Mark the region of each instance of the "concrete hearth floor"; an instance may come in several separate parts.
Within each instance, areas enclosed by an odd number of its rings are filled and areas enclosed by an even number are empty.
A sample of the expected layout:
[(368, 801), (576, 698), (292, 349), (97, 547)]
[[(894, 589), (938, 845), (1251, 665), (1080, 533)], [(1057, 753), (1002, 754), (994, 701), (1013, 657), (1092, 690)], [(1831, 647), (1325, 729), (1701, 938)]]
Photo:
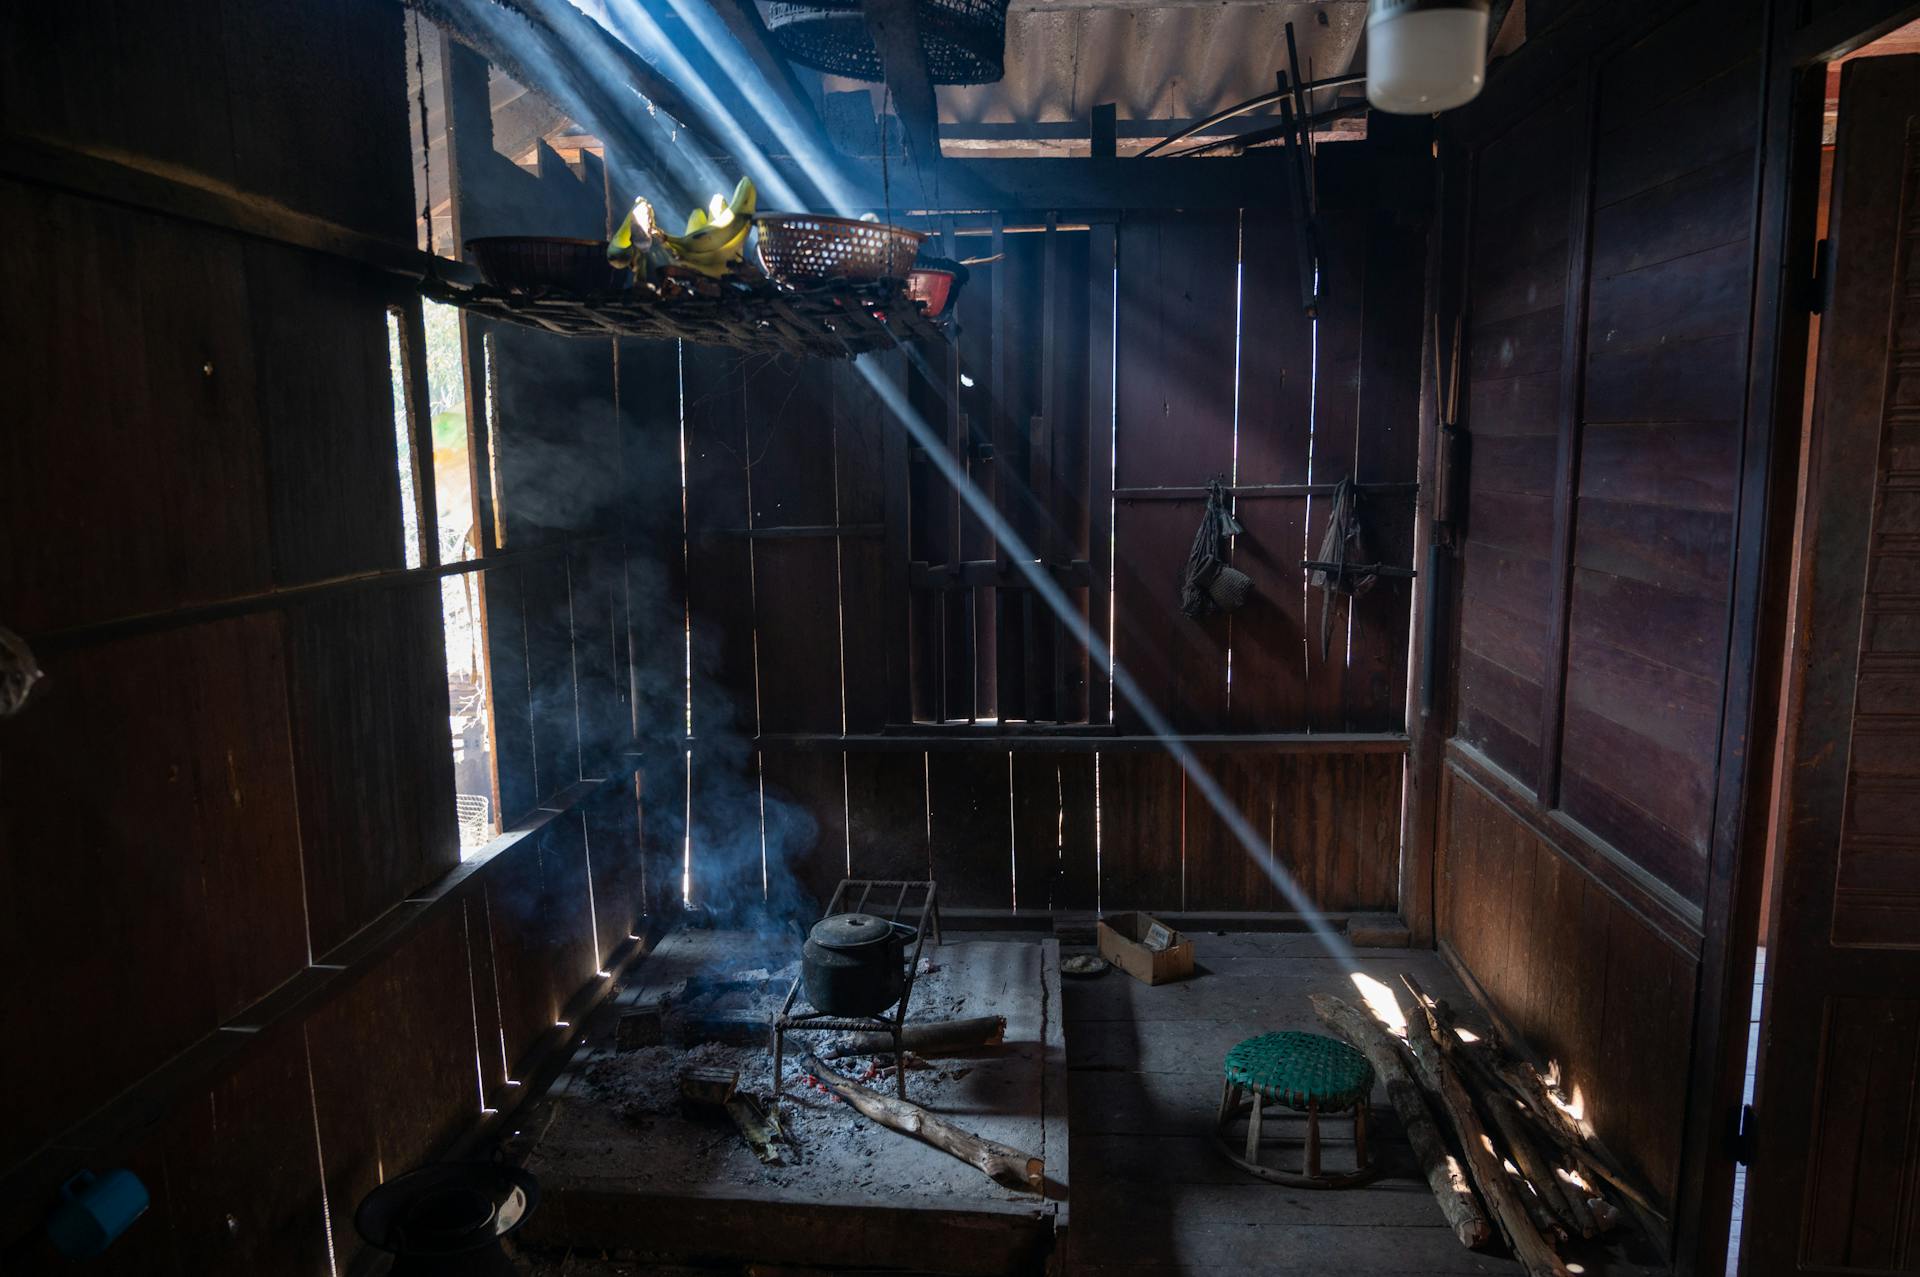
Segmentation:
[[(1363, 1187), (1334, 1191), (1299, 1190), (1253, 1179), (1224, 1161), (1210, 1138), (1224, 1052), (1242, 1038), (1277, 1029), (1321, 1030), (1306, 997), (1317, 991), (1355, 998), (1351, 978), (1310, 936), (1295, 932), (1196, 934), (1199, 969), (1191, 980), (1149, 988), (1118, 972), (1062, 985), (1072, 1161), (1071, 1208), (1050, 1271), (1090, 1277), (1206, 1277), (1233, 1273), (1375, 1277), (1522, 1273), (1510, 1258), (1465, 1251), (1448, 1230), (1414, 1163), (1382, 1089), (1376, 1091), (1370, 1131), (1384, 1174)], [(543, 1277), (609, 1277), (690, 1270), (650, 1263), (636, 1250), (564, 1247), (524, 1259), (527, 1273)], [(1464, 1011), (1473, 1004), (1438, 955), (1428, 951), (1358, 950), (1360, 973), (1391, 985), (1406, 971)], [(1636, 1277), (1664, 1270), (1646, 1242), (1633, 1237), (1565, 1250), (1589, 1277)], [(1038, 933), (952, 933), (956, 939), (1039, 951)], [(926, 1247), (919, 1262), (892, 1271), (965, 1271), (948, 1253)], [(911, 1140), (873, 1129), (870, 1147), (892, 1159)], [(828, 1264), (830, 1272), (885, 1266), (889, 1260), (877, 1254), (863, 1263)], [(974, 1171), (953, 1162), (963, 1174), (994, 1188)], [(1328, 1157), (1351, 1155), (1334, 1139)]]

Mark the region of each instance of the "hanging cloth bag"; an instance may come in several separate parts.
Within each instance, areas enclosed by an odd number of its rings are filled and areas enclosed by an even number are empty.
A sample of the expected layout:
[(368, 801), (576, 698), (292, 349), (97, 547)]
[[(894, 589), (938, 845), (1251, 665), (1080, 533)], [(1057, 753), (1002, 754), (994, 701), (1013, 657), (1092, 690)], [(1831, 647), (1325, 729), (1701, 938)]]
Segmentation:
[(1244, 528), (1230, 512), (1224, 485), (1216, 478), (1208, 483), (1207, 505), (1180, 580), (1180, 608), (1183, 613), (1195, 619), (1218, 612), (1232, 612), (1245, 605), (1251, 590), (1252, 578), (1227, 564), (1223, 557), (1226, 539), (1244, 533)]

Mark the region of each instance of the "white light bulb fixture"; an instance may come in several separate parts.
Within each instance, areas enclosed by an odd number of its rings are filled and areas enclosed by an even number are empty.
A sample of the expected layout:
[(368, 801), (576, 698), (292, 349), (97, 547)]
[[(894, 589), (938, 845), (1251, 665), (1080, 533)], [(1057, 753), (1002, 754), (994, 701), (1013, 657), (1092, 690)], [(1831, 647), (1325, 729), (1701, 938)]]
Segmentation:
[(1367, 97), (1373, 108), (1396, 114), (1428, 114), (1464, 105), (1476, 97), (1484, 84), (1489, 0), (1370, 0), (1367, 22)]

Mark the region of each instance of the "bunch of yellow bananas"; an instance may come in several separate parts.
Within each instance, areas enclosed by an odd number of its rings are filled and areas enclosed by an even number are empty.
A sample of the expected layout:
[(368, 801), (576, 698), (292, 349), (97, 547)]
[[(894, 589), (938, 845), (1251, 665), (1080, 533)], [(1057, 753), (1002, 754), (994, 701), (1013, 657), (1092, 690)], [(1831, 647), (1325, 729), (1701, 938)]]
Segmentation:
[(684, 235), (674, 236), (659, 229), (651, 203), (639, 198), (609, 244), (608, 255), (614, 265), (658, 268), (678, 264), (715, 279), (726, 276), (742, 256), (757, 204), (757, 191), (750, 178), (742, 176), (729, 202), (716, 193), (707, 209), (696, 208), (690, 213)]

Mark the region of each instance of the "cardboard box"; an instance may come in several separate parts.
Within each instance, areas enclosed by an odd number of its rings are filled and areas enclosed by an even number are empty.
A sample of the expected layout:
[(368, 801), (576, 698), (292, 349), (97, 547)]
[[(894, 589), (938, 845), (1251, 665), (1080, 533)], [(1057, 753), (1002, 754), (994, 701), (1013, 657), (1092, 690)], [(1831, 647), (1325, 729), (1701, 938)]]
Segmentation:
[(1097, 923), (1098, 950), (1102, 957), (1131, 976), (1151, 986), (1184, 978), (1192, 974), (1195, 965), (1192, 941), (1145, 912), (1125, 912), (1106, 916)]

